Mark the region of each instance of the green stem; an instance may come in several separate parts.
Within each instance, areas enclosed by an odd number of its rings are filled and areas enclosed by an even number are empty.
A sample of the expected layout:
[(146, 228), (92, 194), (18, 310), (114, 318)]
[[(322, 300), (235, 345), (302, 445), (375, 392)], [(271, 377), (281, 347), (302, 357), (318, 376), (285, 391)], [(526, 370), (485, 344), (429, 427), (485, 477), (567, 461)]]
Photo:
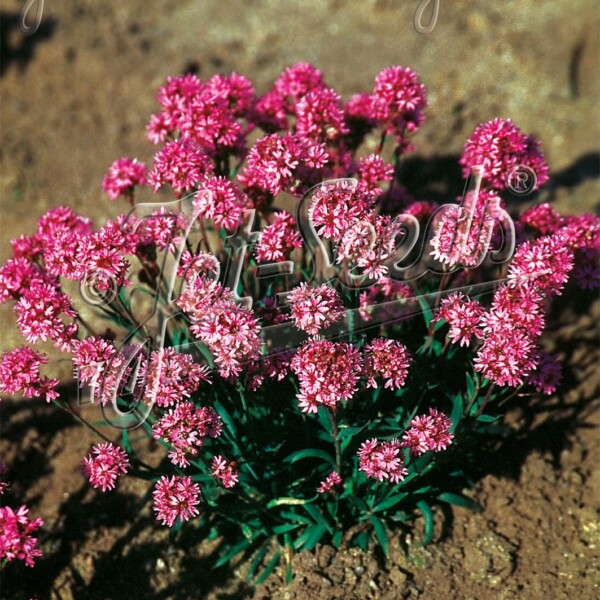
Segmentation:
[(329, 418), (332, 426), (332, 435), (334, 443), (335, 451), (336, 472), (341, 475), (341, 448), (339, 440), (339, 429), (335, 417), (334, 413), (332, 411), (328, 411)]

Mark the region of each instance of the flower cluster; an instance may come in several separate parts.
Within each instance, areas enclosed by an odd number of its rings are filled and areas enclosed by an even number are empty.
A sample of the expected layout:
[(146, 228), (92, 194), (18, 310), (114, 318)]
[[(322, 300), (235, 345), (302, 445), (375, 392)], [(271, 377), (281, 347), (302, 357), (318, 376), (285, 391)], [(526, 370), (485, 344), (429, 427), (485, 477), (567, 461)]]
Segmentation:
[(84, 473), (94, 488), (100, 488), (102, 492), (114, 489), (118, 477), (128, 471), (130, 465), (127, 453), (119, 447), (111, 443), (106, 442), (93, 446), (90, 454), (83, 459), (83, 467)]
[(194, 457), (198, 455), (199, 449), (203, 444), (206, 437), (217, 438), (221, 432), (221, 419), (211, 407), (196, 408), (193, 402), (181, 402), (174, 408), (168, 411), (152, 428), (154, 438), (163, 440), (172, 447), (168, 455), (172, 463), (181, 467), (189, 466), (189, 457)]
[(28, 347), (20, 347), (3, 354), (0, 363), (0, 392), (4, 394), (13, 395), (21, 391), (26, 398), (44, 397), (49, 402), (59, 397), (59, 393), (55, 389), (59, 382), (57, 379), (52, 379), (40, 375), (40, 367), (48, 362), (47, 356)]
[(221, 455), (213, 456), (212, 467), (212, 475), (220, 481), (224, 488), (228, 489), (234, 487), (238, 482), (239, 477), (237, 465), (235, 461), (229, 461)]
[(171, 477), (163, 476), (156, 482), (153, 494), (154, 510), (156, 513), (156, 518), (165, 525), (172, 527), (177, 519), (181, 521), (188, 521), (189, 519), (198, 515), (199, 511), (197, 507), (200, 502), (200, 489), (199, 485), (193, 482), (189, 476), (183, 476), (175, 475)]
[(300, 391), (297, 395), (300, 409), (304, 412), (311, 413), (317, 412), (319, 405), (323, 405), (335, 411), (339, 402), (349, 400), (357, 390), (357, 386), (363, 366), (363, 360), (359, 350), (347, 343), (333, 343), (326, 340), (318, 340), (309, 342), (302, 346), (292, 360), (291, 369), (297, 375), (300, 386)]
[(452, 424), (449, 418), (431, 407), (428, 415), (420, 415), (411, 420), (409, 428), (402, 437), (402, 446), (408, 448), (412, 456), (420, 456), (428, 451), (438, 452), (446, 449), (453, 441), (453, 434), (449, 431)]
[(43, 520), (39, 517), (31, 520), (28, 516), (29, 508), (23, 504), (16, 511), (7, 506), (0, 507), (0, 560), (12, 561), (16, 559), (24, 561), (27, 567), (33, 567), (36, 559), (43, 555), (38, 545), (38, 541), (33, 535), (43, 524)]
[(380, 481), (387, 480), (393, 483), (397, 483), (407, 477), (408, 471), (404, 466), (404, 461), (402, 453), (402, 443), (397, 439), (380, 442), (374, 438), (368, 440), (361, 445), (358, 451), (359, 463), (359, 470), (363, 472), (369, 477), (375, 478)]
[(296, 327), (313, 336), (317, 335), (321, 329), (325, 329), (341, 318), (344, 310), (343, 304), (333, 288), (326, 285), (311, 287), (304, 283), (291, 291), (288, 297), (288, 301), (291, 307), (291, 313)]

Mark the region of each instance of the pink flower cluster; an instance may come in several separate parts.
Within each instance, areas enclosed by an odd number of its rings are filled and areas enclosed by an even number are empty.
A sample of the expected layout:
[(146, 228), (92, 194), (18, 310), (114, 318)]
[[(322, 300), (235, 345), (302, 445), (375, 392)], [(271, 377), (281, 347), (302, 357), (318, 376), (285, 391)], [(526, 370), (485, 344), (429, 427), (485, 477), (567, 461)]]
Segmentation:
[(225, 378), (235, 377), (239, 375), (244, 364), (258, 357), (261, 343), (259, 322), (250, 309), (236, 304), (231, 291), (206, 278), (198, 277), (189, 282), (176, 303), (190, 316), (193, 323), (190, 328), (193, 334), (206, 344), (213, 353), (220, 375)]
[(435, 320), (444, 319), (450, 326), (450, 330), (448, 334), (450, 341), (455, 344), (459, 342), (461, 346), (465, 345), (469, 345), (473, 338), (481, 339), (484, 333), (480, 327), (480, 322), (484, 314), (484, 309), (478, 301), (470, 299), (461, 292), (453, 292), (443, 299), (441, 303), (440, 308), (436, 311)]
[(238, 483), (239, 475), (236, 461), (229, 461), (221, 455), (213, 456), (212, 465), (212, 475), (220, 481), (223, 486), (228, 489), (233, 487)]
[(91, 336), (81, 340), (76, 340), (73, 345), (73, 363), (77, 370), (77, 376), (81, 387), (87, 383), (93, 390), (94, 395), (102, 405), (115, 401), (121, 389), (131, 373), (131, 369), (128, 358), (110, 342), (98, 336)]
[(135, 159), (124, 157), (113, 162), (109, 168), (102, 182), (102, 188), (106, 193), (110, 200), (116, 200), (122, 195), (127, 197), (133, 201), (133, 191), (136, 186), (145, 184), (146, 180), (146, 168), (144, 164)]
[(208, 381), (208, 367), (195, 363), (191, 355), (179, 353), (173, 348), (163, 348), (158, 351), (153, 351), (140, 375), (143, 379), (143, 393), (142, 398), (144, 402), (162, 407), (169, 407), (179, 402), (184, 398), (189, 398), (199, 387), (203, 381)]
[(363, 472), (369, 477), (382, 481), (387, 480), (393, 483), (397, 483), (405, 478), (409, 471), (404, 466), (404, 459), (402, 453), (402, 443), (397, 439), (379, 442), (376, 438), (368, 440), (361, 445), (358, 451), (359, 463), (359, 470)]
[(420, 456), (428, 451), (439, 452), (446, 449), (453, 441), (453, 434), (449, 431), (452, 424), (449, 418), (431, 407), (428, 415), (420, 415), (412, 419), (410, 426), (402, 437), (402, 447), (408, 448), (412, 456)]
[(548, 166), (539, 147), (540, 143), (531, 136), (527, 136), (509, 119), (505, 120), (497, 118), (478, 126), (465, 145), (460, 163), (463, 167), (463, 174), (466, 178), (470, 173), (472, 167), (483, 166), (483, 180), (493, 188), (501, 191), (510, 185), (510, 178), (514, 169), (520, 166), (524, 166), (530, 169), (535, 173), (536, 181), (533, 189), (536, 189), (548, 180)]
[(200, 448), (204, 443), (206, 437), (217, 438), (221, 432), (221, 419), (211, 407), (196, 408), (193, 402), (186, 401), (178, 403), (175, 408), (171, 409), (155, 423), (152, 429), (154, 438), (163, 440), (172, 447), (168, 455), (172, 463), (183, 468), (189, 465), (189, 458), (197, 456)]
[(16, 511), (7, 506), (0, 507), (0, 560), (4, 561), (23, 560), (28, 567), (33, 567), (36, 559), (43, 555), (38, 545), (38, 541), (33, 535), (43, 524), (43, 520), (39, 517), (31, 520), (28, 516), (29, 508), (23, 504)]
[(395, 340), (390, 339), (378, 338), (365, 347), (365, 371), (367, 378), (367, 387), (377, 388), (376, 378), (381, 378), (385, 380), (384, 388), (393, 388), (398, 389), (404, 385), (411, 359), (406, 346)]
[(342, 479), (336, 471), (332, 471), (320, 484), (317, 489), (317, 493), (321, 494), (330, 493), (336, 493), (338, 486), (342, 483)]
[(190, 476), (185, 476), (175, 475), (171, 477), (163, 476), (156, 482), (153, 494), (153, 509), (156, 513), (156, 517), (162, 524), (172, 527), (177, 519), (184, 522), (199, 514), (198, 506), (200, 502), (200, 489), (199, 485), (193, 482)]
[(255, 249), (255, 253), (256, 257), (259, 262), (279, 262), (288, 259), (290, 254), (294, 249), (302, 246), (301, 238), (297, 228), (296, 221), (292, 215), (285, 211), (278, 211), (273, 217), (270, 223), (261, 230), (259, 242)]
[(452, 206), (436, 216), (435, 234), (430, 243), (433, 249), (431, 253), (435, 259), (450, 266), (460, 265), (466, 267), (474, 267), (479, 265), (485, 257), (489, 249), (494, 225), (499, 216), (500, 198), (494, 193), (483, 190), (476, 195), (472, 191), (466, 195), (464, 205)]
[(300, 390), (297, 396), (300, 409), (307, 413), (316, 413), (320, 404), (335, 411), (339, 402), (349, 400), (356, 392), (359, 379), (363, 366), (363, 360), (358, 349), (349, 344), (343, 343), (335, 343), (324, 340), (309, 341), (302, 346), (292, 360), (291, 369), (298, 377)]
[(47, 403), (59, 397), (59, 393), (55, 389), (59, 382), (57, 379), (51, 379), (45, 376), (40, 376), (40, 367), (48, 362), (47, 355), (27, 347), (20, 347), (3, 354), (0, 363), (0, 392), (11, 396), (21, 391), (26, 398), (45, 397)]
[(114, 489), (119, 476), (127, 472), (130, 465), (127, 453), (121, 448), (111, 443), (106, 442), (93, 446), (90, 454), (83, 459), (83, 467), (84, 473), (94, 488), (100, 488), (102, 492)]
[(288, 296), (288, 301), (291, 307), (291, 312), (295, 326), (312, 336), (317, 336), (321, 329), (325, 329), (342, 317), (344, 313), (344, 305), (334, 289), (326, 284), (315, 287), (303, 283), (291, 291)]

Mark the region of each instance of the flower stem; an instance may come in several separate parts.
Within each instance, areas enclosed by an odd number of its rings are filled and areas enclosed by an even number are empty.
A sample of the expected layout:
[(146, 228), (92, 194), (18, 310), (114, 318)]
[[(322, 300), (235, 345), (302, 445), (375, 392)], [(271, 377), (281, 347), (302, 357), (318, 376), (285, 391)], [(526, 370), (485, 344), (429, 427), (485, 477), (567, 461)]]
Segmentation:
[(339, 475), (341, 472), (341, 448), (339, 440), (339, 429), (335, 417), (334, 413), (332, 411), (328, 411), (329, 417), (332, 427), (332, 435), (334, 442), (335, 452), (336, 470)]

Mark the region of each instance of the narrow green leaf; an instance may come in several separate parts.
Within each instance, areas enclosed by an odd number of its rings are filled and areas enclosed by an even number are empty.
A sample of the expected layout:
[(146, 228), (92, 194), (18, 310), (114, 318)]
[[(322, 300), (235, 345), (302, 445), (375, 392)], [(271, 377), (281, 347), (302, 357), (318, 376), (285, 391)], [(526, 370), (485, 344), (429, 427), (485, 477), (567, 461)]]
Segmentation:
[(424, 537), (423, 541), (425, 545), (429, 544), (432, 540), (433, 536), (434, 526), (433, 514), (429, 505), (426, 501), (420, 499), (416, 504), (423, 516), (424, 520)]
[(385, 499), (379, 503), (373, 508), (373, 512), (380, 512), (388, 509), (394, 506), (404, 500), (408, 494), (406, 493), (402, 493), (398, 494), (395, 494)]
[(306, 511), (314, 520), (314, 521), (322, 526), (331, 534), (334, 534), (330, 524), (321, 512), (315, 505), (311, 504), (306, 504), (302, 506)]
[(268, 578), (271, 573), (275, 568), (279, 562), (281, 554), (281, 550), (277, 550), (265, 569), (262, 571), (261, 575), (257, 578), (256, 585), (258, 586), (262, 584)]
[(246, 575), (246, 580), (250, 581), (268, 550), (269, 546), (268, 541), (261, 545), (261, 546), (255, 554), (250, 563), (248, 571)]
[(251, 542), (245, 539), (243, 541), (230, 547), (229, 551), (219, 558), (219, 560), (214, 564), (213, 568), (215, 569), (228, 563), (232, 558), (238, 554), (243, 552), (251, 546)]
[(437, 496), (438, 500), (477, 512), (481, 511), (481, 507), (478, 503), (471, 499), (461, 495), (448, 492), (444, 492)]
[(335, 459), (328, 453), (322, 450), (318, 449), (306, 449), (302, 450), (296, 451), (287, 456), (283, 461), (292, 464), (300, 460), (307, 458), (315, 458), (322, 459), (329, 463), (335, 467)]
[(370, 520), (373, 525), (375, 536), (383, 551), (386, 558), (389, 558), (389, 544), (387, 532), (385, 527), (382, 521), (376, 515), (371, 515)]

